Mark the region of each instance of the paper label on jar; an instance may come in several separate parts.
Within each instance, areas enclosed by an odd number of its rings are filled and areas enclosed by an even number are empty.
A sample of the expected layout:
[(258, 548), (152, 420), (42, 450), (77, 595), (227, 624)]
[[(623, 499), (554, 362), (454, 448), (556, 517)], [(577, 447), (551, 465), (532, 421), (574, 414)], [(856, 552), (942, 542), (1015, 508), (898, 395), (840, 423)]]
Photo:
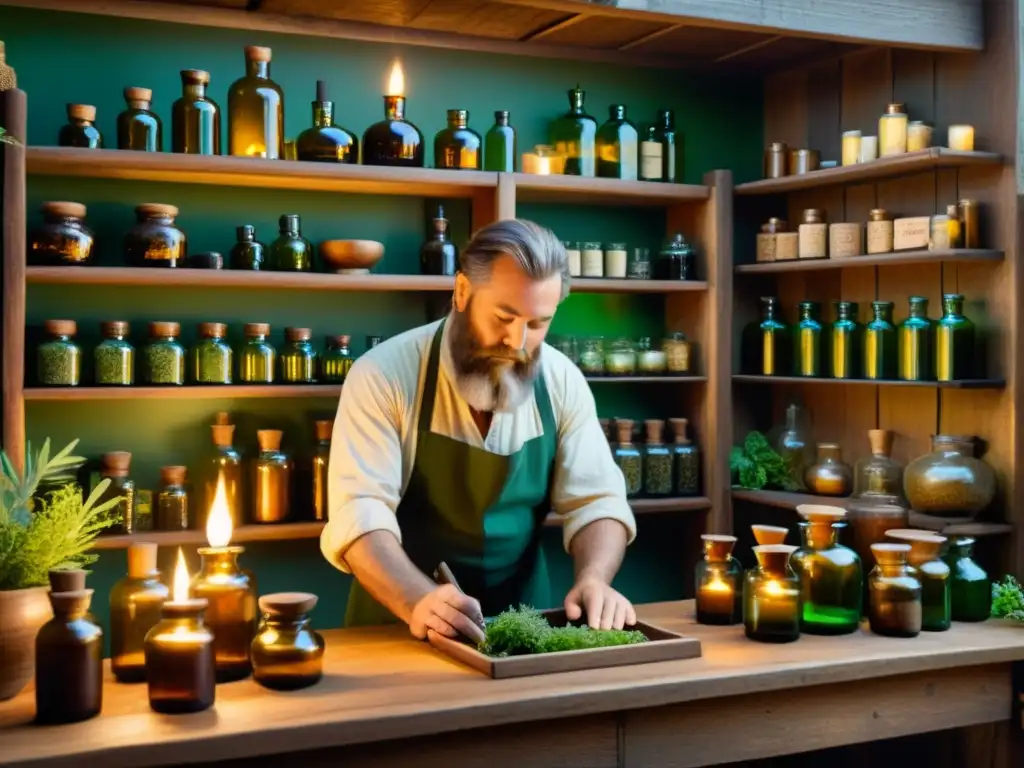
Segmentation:
[(569, 269), (571, 276), (581, 276), (581, 253), (579, 250), (571, 249), (566, 250)]
[(624, 250), (609, 250), (605, 252), (604, 276), (611, 278), (625, 278), (627, 267), (627, 252)]
[(641, 144), (641, 175), (644, 179), (651, 180), (662, 180), (662, 143), (653, 141), (643, 141)]
[(586, 277), (603, 277), (603, 271), (604, 254), (602, 250), (584, 250), (581, 255), (582, 259), (582, 275)]

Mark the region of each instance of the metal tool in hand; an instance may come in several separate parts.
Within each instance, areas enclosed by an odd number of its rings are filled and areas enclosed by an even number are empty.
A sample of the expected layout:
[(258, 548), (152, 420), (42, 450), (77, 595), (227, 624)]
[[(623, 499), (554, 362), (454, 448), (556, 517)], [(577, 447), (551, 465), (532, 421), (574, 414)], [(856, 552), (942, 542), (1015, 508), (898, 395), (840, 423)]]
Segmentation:
[[(460, 592), (465, 593), (460, 586), (453, 573), (444, 561), (441, 561), (435, 570), (433, 576), (436, 583), (441, 584), (450, 584), (456, 588)], [(482, 615), (478, 615), (469, 618), (483, 630), (486, 630), (485, 621)]]

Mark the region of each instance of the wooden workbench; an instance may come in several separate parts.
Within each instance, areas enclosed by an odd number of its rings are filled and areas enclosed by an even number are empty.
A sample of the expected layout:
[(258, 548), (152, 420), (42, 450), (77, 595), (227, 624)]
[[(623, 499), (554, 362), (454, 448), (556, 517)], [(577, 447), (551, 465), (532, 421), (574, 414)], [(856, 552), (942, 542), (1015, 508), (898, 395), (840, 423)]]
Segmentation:
[[(701, 659), (499, 681), (482, 677), (410, 638), (404, 628), (329, 631), (324, 681), (312, 688), (292, 693), (271, 693), (249, 680), (218, 687), (216, 708), (192, 716), (158, 716), (148, 709), (145, 686), (106, 685), (103, 715), (85, 723), (47, 728), (31, 725), (35, 707), (31, 690), (0, 706), (0, 766), (103, 766), (194, 765), (229, 760), (248, 765), (337, 765), (496, 766), (500, 756), (531, 755), (517, 765), (606, 766), (695, 766), (781, 755), (931, 731), (995, 723), (1008, 735), (1012, 701), (1011, 668), (1024, 657), (1024, 627), (994, 620), (979, 625), (957, 624), (947, 633), (925, 633), (914, 639), (886, 639), (866, 632), (835, 638), (805, 636), (795, 643), (775, 647), (745, 640), (741, 628), (702, 627), (692, 623), (692, 602), (640, 606), (643, 619), (699, 637), (704, 647)], [(985, 765), (1010, 764), (1006, 744), (991, 743)]]

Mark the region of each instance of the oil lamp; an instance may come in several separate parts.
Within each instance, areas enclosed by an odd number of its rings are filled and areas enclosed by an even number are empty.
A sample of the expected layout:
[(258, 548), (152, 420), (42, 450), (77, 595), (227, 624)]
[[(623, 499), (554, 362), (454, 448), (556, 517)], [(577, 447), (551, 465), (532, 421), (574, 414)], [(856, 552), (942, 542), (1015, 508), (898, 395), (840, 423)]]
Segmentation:
[(218, 683), (241, 679), (251, 674), (250, 648), (256, 629), (257, 609), (255, 577), (239, 568), (237, 558), (245, 549), (240, 546), (230, 546), (233, 527), (228, 505), (224, 477), (222, 473), (218, 478), (216, 489), (207, 520), (206, 531), (209, 546), (197, 549), (201, 559), (201, 571), (192, 579), (191, 588), (193, 597), (207, 600), (206, 623), (214, 633), (214, 648)]
[(404, 74), (400, 61), (396, 59), (392, 64), (384, 97), (385, 119), (370, 126), (363, 135), (363, 165), (414, 167), (424, 167), (423, 136), (417, 127), (405, 119), (405, 81)]

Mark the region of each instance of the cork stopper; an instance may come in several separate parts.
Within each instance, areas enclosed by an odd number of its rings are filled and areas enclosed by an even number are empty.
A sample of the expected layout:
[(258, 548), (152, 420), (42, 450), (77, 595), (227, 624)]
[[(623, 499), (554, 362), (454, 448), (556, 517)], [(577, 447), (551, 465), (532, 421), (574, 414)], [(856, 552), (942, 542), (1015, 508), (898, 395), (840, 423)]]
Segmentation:
[(216, 447), (223, 448), (228, 448), (232, 447), (233, 441), (233, 434), (235, 429), (235, 425), (229, 424), (215, 424), (211, 426), (213, 443)]
[(244, 49), (244, 55), (247, 60), (262, 62), (271, 62), (272, 51), (271, 48), (262, 46), (246, 46)]
[(704, 551), (705, 559), (712, 562), (722, 562), (728, 560), (737, 541), (736, 537), (730, 535), (712, 534), (703, 534), (701, 537)]
[(162, 467), (160, 471), (161, 482), (164, 486), (175, 485), (179, 486), (184, 485), (186, 479), (187, 469), (185, 466), (175, 465)]
[(687, 436), (688, 419), (684, 418), (671, 418), (670, 421), (675, 444), (689, 444), (690, 440)]
[(627, 419), (615, 419), (615, 426), (619, 444), (627, 445), (632, 443), (633, 420)]
[(329, 441), (332, 436), (334, 420), (318, 420), (314, 422), (316, 439), (320, 441)]
[(880, 565), (896, 565), (905, 564), (910, 550), (910, 544), (881, 542), (872, 544), (870, 547), (876, 561)]
[(147, 106), (152, 102), (152, 90), (147, 88), (139, 87), (126, 87), (123, 92), (125, 100), (130, 104), (135, 103), (143, 103)]
[(101, 323), (101, 335), (106, 338), (122, 336), (128, 336), (130, 329), (130, 324), (126, 321), (107, 321)]
[(54, 614), (64, 616), (72, 616), (85, 614), (88, 610), (94, 590), (90, 589), (61, 592), (49, 592), (49, 598)]
[(128, 570), (128, 577), (135, 579), (143, 579), (158, 573), (157, 562), (158, 545), (154, 542), (134, 542), (129, 545), (127, 552)]
[(135, 207), (135, 211), (138, 216), (147, 217), (163, 217), (174, 218), (178, 216), (179, 210), (176, 206), (158, 203), (144, 203)]
[(802, 220), (804, 224), (820, 223), (824, 223), (824, 212), (820, 209), (815, 209), (804, 209), (802, 216)]
[(650, 419), (645, 421), (646, 443), (656, 445), (661, 444), (663, 440), (664, 421), (659, 419)]
[(176, 337), (180, 335), (180, 323), (171, 321), (153, 321), (149, 323), (149, 332), (151, 337)]
[(257, 430), (257, 438), (260, 450), (265, 452), (272, 451), (279, 451), (283, 435), (282, 430)]
[(183, 85), (208, 85), (210, 81), (210, 73), (203, 70), (191, 69), (181, 70), (180, 75)]
[(205, 338), (222, 338), (226, 335), (227, 329), (226, 324), (217, 322), (204, 322), (197, 325), (197, 330), (200, 337)]
[(868, 437), (872, 454), (875, 455), (889, 456), (891, 454), (894, 438), (894, 434), (892, 430), (878, 429), (868, 430)]
[(46, 320), (43, 325), (45, 331), (51, 335), (62, 336), (74, 336), (77, 332), (77, 323), (73, 320)]
[(830, 526), (834, 523), (843, 521), (846, 516), (846, 510), (842, 508), (828, 505), (806, 504), (801, 504), (796, 506), (797, 513), (810, 523), (815, 524)]
[(102, 455), (101, 462), (103, 466), (103, 475), (110, 477), (125, 477), (129, 474), (132, 453), (123, 451), (106, 452)]
[(790, 557), (799, 547), (791, 545), (775, 544), (773, 545), (759, 545), (752, 548), (760, 566), (766, 571), (772, 574), (784, 574)]
[(66, 110), (69, 120), (82, 120), (88, 122), (94, 122), (96, 117), (96, 107), (93, 105), (79, 104), (67, 104)]
[(312, 331), (308, 328), (298, 328), (286, 327), (284, 333), (286, 341), (292, 342), (299, 341), (309, 341), (312, 337)]
[(887, 105), (886, 110), (886, 114), (905, 114), (906, 112), (905, 104), (901, 103), (892, 103)]
[(316, 605), (318, 601), (317, 595), (311, 593), (295, 592), (282, 592), (260, 596), (258, 600), (260, 611), (269, 616), (284, 618), (294, 618), (309, 613)]
[(87, 571), (80, 569), (55, 569), (48, 572), (51, 592), (61, 593), (81, 591), (85, 589)]
[(751, 525), (754, 537), (759, 546), (783, 544), (788, 533), (788, 529), (784, 527), (758, 524)]
[(267, 323), (246, 323), (244, 326), (244, 333), (245, 337), (263, 336), (269, 335), (271, 331), (271, 326)]
[(946, 537), (935, 534), (928, 535), (920, 535), (908, 541), (911, 548), (909, 559), (914, 564), (921, 563), (937, 559), (941, 556), (943, 548), (947, 541)]
[(72, 218), (85, 219), (87, 210), (85, 205), (80, 203), (67, 201), (48, 201), (41, 204), (41, 210), (44, 216), (58, 218)]

